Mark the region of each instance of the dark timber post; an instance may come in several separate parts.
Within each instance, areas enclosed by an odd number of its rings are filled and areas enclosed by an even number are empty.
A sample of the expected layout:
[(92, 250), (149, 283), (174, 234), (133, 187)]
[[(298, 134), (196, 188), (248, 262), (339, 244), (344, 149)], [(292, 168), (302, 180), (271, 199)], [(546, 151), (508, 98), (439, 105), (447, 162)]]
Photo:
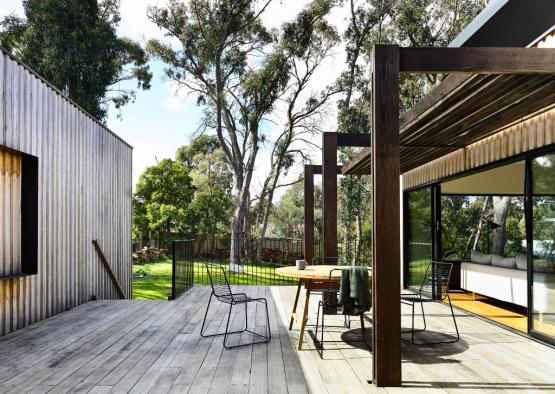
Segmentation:
[(401, 386), (400, 297), (400, 188), (399, 123), (399, 48), (395, 45), (376, 45), (373, 54), (372, 125), (373, 140), (371, 145), (372, 153), (372, 188), (373, 218), (372, 223), (373, 255), (372, 287), (373, 291), (373, 379), (376, 386)]
[(337, 249), (337, 134), (333, 132), (323, 132), (322, 155), (322, 181), (323, 189), (322, 193), (323, 197), (322, 214), (323, 218), (323, 264), (337, 264)]
[(304, 165), (304, 235), (304, 257), (308, 264), (312, 264), (314, 256), (314, 165), (306, 164), (308, 165)]

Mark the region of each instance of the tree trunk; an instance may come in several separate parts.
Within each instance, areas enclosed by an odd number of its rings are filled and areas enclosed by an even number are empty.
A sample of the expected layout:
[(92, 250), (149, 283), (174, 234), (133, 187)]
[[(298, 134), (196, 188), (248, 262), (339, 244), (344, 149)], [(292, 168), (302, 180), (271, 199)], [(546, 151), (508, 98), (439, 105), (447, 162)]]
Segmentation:
[(250, 204), (250, 192), (247, 198), (247, 204), (245, 208), (245, 213), (243, 225), (244, 238), (244, 242), (245, 258), (251, 261), (253, 260), (252, 242), (251, 231), (251, 225)]
[(508, 215), (510, 207), (511, 197), (504, 196), (502, 197), (493, 197), (493, 222), (499, 226), (492, 230), (493, 238), (493, 253), (500, 255), (504, 255), (504, 250), (506, 239), (505, 240), (506, 232), (506, 222)]
[(362, 238), (362, 221), (360, 215), (357, 215), (355, 225), (356, 223), (356, 235), (355, 252), (353, 260), (353, 265), (357, 265), (360, 259), (361, 250)]
[(489, 200), (489, 196), (486, 196), (484, 202), (477, 230), (472, 250), (476, 250), (477, 246), (481, 233), (483, 225), (483, 219), (485, 215), (487, 209), (487, 205)]
[(350, 229), (348, 225), (347, 224), (344, 228), (343, 237), (343, 256), (342, 260), (345, 265), (347, 265), (351, 263), (352, 257), (351, 238)]
[(268, 191), (266, 200), (266, 204), (264, 209), (262, 227), (261, 226), (260, 236), (265, 238), (269, 217), (271, 211), (273, 198), (274, 194), (276, 188), (280, 170), (278, 170), (271, 181), (271, 184)]
[(239, 270), (240, 259), (241, 249), (241, 228), (243, 220), (244, 215), (242, 207), (238, 205), (235, 208), (232, 223), (231, 241), (230, 250), (230, 254), (229, 271), (235, 272)]

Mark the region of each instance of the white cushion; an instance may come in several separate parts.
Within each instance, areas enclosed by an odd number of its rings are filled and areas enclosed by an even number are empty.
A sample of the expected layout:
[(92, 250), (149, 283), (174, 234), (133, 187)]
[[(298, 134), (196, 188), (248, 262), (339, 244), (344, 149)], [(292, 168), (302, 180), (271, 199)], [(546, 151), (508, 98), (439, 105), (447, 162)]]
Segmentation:
[(492, 255), (490, 254), (485, 254), (475, 250), (471, 250), (471, 259), (473, 263), (479, 264), (483, 264), (488, 265), (492, 263)]
[(514, 269), (516, 268), (516, 264), (515, 257), (505, 257), (495, 254), (493, 254), (492, 259), (492, 265), (495, 266), (505, 268)]
[(461, 288), (465, 290), (470, 291), (486, 296), (527, 307), (527, 271), (499, 267), (488, 265), (469, 263), (461, 263)]

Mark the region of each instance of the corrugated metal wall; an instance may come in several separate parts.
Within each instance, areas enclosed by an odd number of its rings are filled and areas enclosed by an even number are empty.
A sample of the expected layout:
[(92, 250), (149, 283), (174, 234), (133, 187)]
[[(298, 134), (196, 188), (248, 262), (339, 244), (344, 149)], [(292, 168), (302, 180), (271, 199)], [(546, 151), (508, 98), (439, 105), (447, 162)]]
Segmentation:
[[(555, 143), (555, 109), (552, 109), (504, 129), (494, 135), (407, 172), (403, 176), (403, 188), (408, 189), (434, 181), (442, 178), (487, 164), (525, 152), (546, 146)], [(555, 47), (555, 32), (547, 35), (533, 46), (542, 48)]]
[[(0, 145), (38, 157), (39, 171), (39, 188), (38, 192), (39, 210), (38, 275), (0, 281), (0, 336), (73, 307), (90, 300), (93, 295), (99, 298), (118, 298), (115, 290), (99, 260), (92, 244), (93, 238), (98, 240), (126, 294), (131, 296), (131, 203), (132, 181), (131, 170), (132, 148), (97, 122), (27, 69), (0, 50)], [(18, 175), (5, 175), (2, 169), (0, 181), (0, 275), (9, 273), (18, 262), (18, 229), (12, 222), (19, 203), (14, 186)]]

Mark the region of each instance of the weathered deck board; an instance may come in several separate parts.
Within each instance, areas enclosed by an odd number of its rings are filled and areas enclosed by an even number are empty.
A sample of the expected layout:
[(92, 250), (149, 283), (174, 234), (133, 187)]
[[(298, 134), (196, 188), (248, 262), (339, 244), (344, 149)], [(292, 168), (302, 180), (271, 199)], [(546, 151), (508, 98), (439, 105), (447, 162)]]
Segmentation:
[[(555, 370), (549, 360), (555, 360), (555, 350), (457, 310), (457, 319), (461, 333), (461, 341), (450, 345), (418, 347), (403, 342), (403, 387), (380, 389), (366, 383), (371, 376), (372, 358), (365, 345), (327, 344), (324, 359), (320, 358), (308, 332), (304, 351), (296, 352), (295, 347), (299, 330), (288, 331), (287, 326), (295, 289), (291, 287), (244, 287), (237, 288), (255, 297), (265, 296), (268, 300), (272, 341), (267, 344), (224, 350), (222, 337), (200, 338), (200, 330), (209, 294), (208, 287), (196, 287), (177, 301), (98, 301), (85, 304), (62, 314), (0, 338), (0, 393), (67, 393), (146, 393), (370, 393), (403, 391), (412, 393), (479, 392), (498, 393), (521, 390), (555, 392)], [(453, 327), (447, 307), (440, 305), (426, 305), (430, 335), (453, 334)], [(215, 303), (208, 315), (208, 333), (225, 329), (228, 305)], [(264, 330), (266, 325), (264, 306), (251, 304), (249, 308), (249, 323), (255, 323), (258, 332)], [(240, 329), (244, 321), (244, 308), (238, 305), (231, 321), (232, 329)], [(326, 332), (327, 339), (340, 339), (343, 329), (334, 329)], [(403, 328), (410, 327), (410, 311), (403, 309)], [(327, 317), (328, 324), (341, 325), (343, 316)], [(310, 325), (314, 323), (317, 297), (312, 298)], [(358, 320), (353, 319), (352, 329), (360, 333)], [(250, 335), (242, 335), (241, 341), (251, 340)]]

